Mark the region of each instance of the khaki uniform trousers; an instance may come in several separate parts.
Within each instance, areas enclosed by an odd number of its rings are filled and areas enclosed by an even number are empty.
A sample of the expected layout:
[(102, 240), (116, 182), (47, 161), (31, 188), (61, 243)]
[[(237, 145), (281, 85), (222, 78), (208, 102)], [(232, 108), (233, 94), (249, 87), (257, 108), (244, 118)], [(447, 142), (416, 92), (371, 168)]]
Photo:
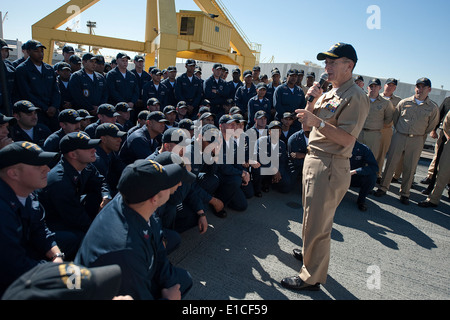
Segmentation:
[(427, 199), (432, 203), (438, 205), (443, 192), (446, 186), (450, 181), (450, 143), (448, 140), (444, 146), (440, 159), (438, 166), (438, 174), (437, 174), (435, 187)]
[(383, 128), (381, 131), (381, 137), (380, 146), (378, 154), (375, 154), (379, 169), (378, 174), (377, 172), (377, 177), (381, 177), (383, 170), (385, 159), (390, 146), (393, 134), (393, 130), (392, 127), (388, 127), (390, 128)]
[(428, 177), (431, 178), (433, 174), (435, 168), (437, 157), (438, 150), (439, 146), (442, 142), (444, 136), (444, 132), (445, 131), (441, 130), (440, 131), (437, 141), (435, 145), (435, 150), (433, 158), (428, 169)]
[(382, 136), (381, 131), (379, 130), (367, 130), (363, 129), (360, 134), (358, 138), (358, 141), (363, 144), (364, 144), (369, 147), (373, 154), (375, 156), (379, 154), (380, 147), (380, 143)]
[(402, 160), (403, 169), (401, 173), (402, 177), (402, 183), (400, 189), (400, 196), (410, 197), (410, 190), (414, 177), (415, 172), (424, 144), (424, 136), (420, 135), (414, 136), (410, 136), (396, 132), (393, 136), (391, 144), (388, 152), (388, 156), (384, 172), (383, 173), (380, 189), (386, 192), (389, 188), (394, 172)]
[(303, 226), (302, 235), (303, 245), (302, 249), (303, 259), (303, 265), (299, 275), (302, 280), (309, 284), (326, 283), (330, 255), (331, 234), (334, 216), (337, 207), (342, 200), (350, 186), (351, 179), (350, 172), (350, 162), (348, 158), (337, 156), (320, 152), (311, 152), (305, 157), (303, 172), (303, 192), (302, 196), (303, 210)]

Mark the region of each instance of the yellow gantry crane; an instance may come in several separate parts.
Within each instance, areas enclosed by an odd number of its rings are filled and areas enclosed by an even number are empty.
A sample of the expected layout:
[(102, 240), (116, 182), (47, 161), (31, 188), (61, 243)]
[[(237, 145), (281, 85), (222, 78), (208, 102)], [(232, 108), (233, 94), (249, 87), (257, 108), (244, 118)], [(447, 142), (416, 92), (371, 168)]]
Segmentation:
[(57, 29), (61, 26), (100, 1), (101, 0), (71, 0), (32, 26), (32, 38), (41, 42), (48, 49), (45, 54), (45, 62), (51, 64), (52, 55), (55, 41), (86, 45), (96, 47), (115, 49), (140, 53), (146, 55), (146, 67), (157, 65), (158, 68), (163, 69), (176, 64), (176, 58), (192, 59), (226, 64), (237, 65), (243, 70), (250, 69), (259, 62), (260, 45), (254, 46), (246, 37), (220, 0), (193, 0), (202, 11), (184, 11), (176, 12), (175, 0), (147, 0), (145, 41), (141, 42)]

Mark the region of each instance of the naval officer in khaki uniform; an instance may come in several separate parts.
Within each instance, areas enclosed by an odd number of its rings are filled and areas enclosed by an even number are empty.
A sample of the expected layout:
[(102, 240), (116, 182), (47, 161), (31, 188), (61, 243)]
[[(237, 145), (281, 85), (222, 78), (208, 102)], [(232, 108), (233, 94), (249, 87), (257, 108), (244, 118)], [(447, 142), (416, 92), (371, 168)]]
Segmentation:
[(354, 144), (362, 129), (369, 111), (369, 97), (353, 82), (352, 73), (357, 61), (357, 55), (353, 46), (343, 43), (337, 43), (328, 52), (318, 53), (317, 60), (325, 60), (325, 68), (334, 89), (322, 95), (322, 90), (317, 83), (308, 91), (309, 96), (315, 97), (313, 102), (308, 102), (306, 109), (296, 109), (298, 119), (302, 122), (305, 131), (311, 130), (309, 137), (308, 154), (305, 158), (303, 172), (303, 225), (302, 236), (303, 242), (302, 255), (303, 265), (299, 275), (285, 278), (280, 282), (284, 287), (296, 290), (319, 290), (326, 281), (330, 256), (331, 232), (335, 211), (349, 188), (351, 179), (349, 159), (352, 155)]
[(373, 78), (368, 85), (368, 94), (370, 101), (370, 108), (368, 116), (358, 139), (359, 142), (368, 146), (374, 155), (378, 155), (380, 147), (380, 143), (382, 136), (381, 131), (385, 125), (391, 124), (393, 118), (394, 110), (392, 103), (379, 95), (379, 92), (381, 88), (381, 83), (380, 79)]
[(444, 142), (444, 148), (442, 152), (438, 166), (438, 169), (435, 186), (431, 193), (426, 200), (417, 204), (421, 207), (437, 207), (440, 201), (441, 196), (446, 186), (450, 180), (450, 111), (448, 111), (444, 119), (443, 128), (442, 132), (444, 136), (443, 140)]
[[(386, 156), (388, 150), (390, 145), (393, 134), (393, 123), (391, 122), (383, 127), (381, 131), (381, 138), (379, 152), (377, 156), (375, 154), (379, 169), (379, 171), (377, 174), (378, 179), (379, 179), (381, 183), (381, 177)], [(392, 103), (394, 109), (402, 99), (398, 96), (394, 94), (398, 84), (397, 80), (393, 78), (388, 78), (384, 86), (384, 92), (379, 95), (388, 100)]]
[(388, 153), (388, 157), (382, 177), (380, 188), (375, 192), (375, 196), (380, 197), (386, 194), (389, 187), (395, 170), (403, 157), (402, 183), (400, 190), (400, 201), (405, 205), (409, 204), (410, 189), (414, 178), (414, 174), (425, 142), (426, 137), (436, 126), (439, 120), (439, 107), (428, 96), (431, 91), (431, 81), (427, 78), (419, 78), (416, 83), (414, 96), (401, 100), (397, 106), (394, 114), (393, 121), (396, 131), (393, 136), (391, 144)]
[(430, 135), (433, 139), (437, 139), (437, 141), (435, 147), (435, 151), (433, 159), (429, 166), (428, 170), (428, 174), (426, 178), (421, 181), (421, 183), (425, 184), (429, 184), (433, 175), (435, 168), (437, 157), (437, 153), (440, 145), (441, 145), (444, 135), (444, 134), (443, 130), (441, 130), (439, 136), (436, 131), (439, 129), (440, 124), (444, 119), (446, 115), (450, 109), (450, 96), (446, 98), (445, 98), (439, 108), (440, 112), (440, 120), (438, 124), (434, 130), (430, 133)]

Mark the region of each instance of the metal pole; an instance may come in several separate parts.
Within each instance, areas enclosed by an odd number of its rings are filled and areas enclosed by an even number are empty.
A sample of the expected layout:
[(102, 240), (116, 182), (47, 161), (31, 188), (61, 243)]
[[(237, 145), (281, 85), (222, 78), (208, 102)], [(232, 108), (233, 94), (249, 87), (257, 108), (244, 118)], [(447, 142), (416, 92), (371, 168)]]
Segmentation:
[(0, 78), (2, 94), (2, 98), (3, 106), (5, 113), (6, 116), (10, 116), (12, 115), (8, 89), (7, 83), (6, 72), (6, 67), (4, 61), (0, 57)]

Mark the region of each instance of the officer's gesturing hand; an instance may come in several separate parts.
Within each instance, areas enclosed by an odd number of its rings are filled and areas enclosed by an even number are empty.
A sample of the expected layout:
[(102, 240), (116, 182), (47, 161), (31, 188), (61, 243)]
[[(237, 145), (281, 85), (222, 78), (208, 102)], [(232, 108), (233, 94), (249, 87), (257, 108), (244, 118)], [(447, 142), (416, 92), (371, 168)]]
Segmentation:
[(177, 284), (169, 288), (162, 289), (161, 293), (163, 299), (174, 300), (181, 300), (180, 284)]

